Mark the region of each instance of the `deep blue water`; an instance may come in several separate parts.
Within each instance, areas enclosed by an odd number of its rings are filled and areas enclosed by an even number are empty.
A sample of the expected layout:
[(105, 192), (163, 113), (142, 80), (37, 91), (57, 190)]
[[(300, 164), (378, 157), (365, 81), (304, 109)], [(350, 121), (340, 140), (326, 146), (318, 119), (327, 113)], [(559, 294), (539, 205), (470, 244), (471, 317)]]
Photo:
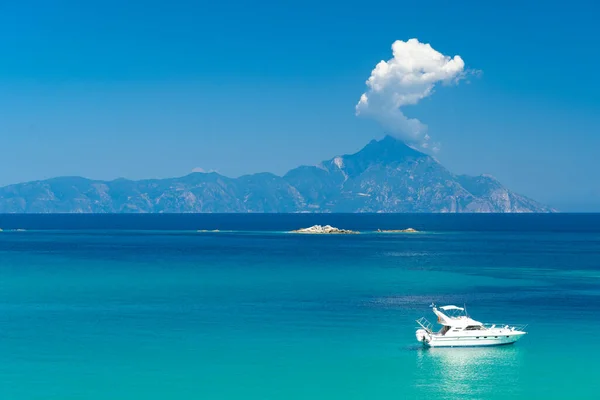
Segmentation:
[[(597, 399), (600, 317), (600, 214), (510, 215), (295, 215), (0, 215), (0, 236), (0, 399), (295, 399), (340, 398), (348, 399), (493, 398)], [(478, 349), (422, 349), (414, 339), (415, 319), (424, 315), (433, 321), (429, 303), (466, 305), (474, 318), (486, 322), (528, 323), (528, 335), (514, 346)], [(281, 232), (318, 223), (363, 231), (412, 227), (425, 232), (414, 234), (371, 234), (332, 236), (309, 236)], [(217, 229), (222, 232), (196, 232)]]

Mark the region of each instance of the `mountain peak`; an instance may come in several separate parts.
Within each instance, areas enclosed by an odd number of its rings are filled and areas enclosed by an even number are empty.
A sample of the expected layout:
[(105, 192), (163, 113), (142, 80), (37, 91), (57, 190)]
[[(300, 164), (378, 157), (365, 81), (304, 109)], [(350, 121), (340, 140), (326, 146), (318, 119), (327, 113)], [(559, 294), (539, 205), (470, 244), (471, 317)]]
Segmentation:
[(371, 141), (357, 153), (344, 157), (350, 159), (361, 159), (364, 161), (369, 161), (372, 163), (383, 163), (387, 164), (402, 161), (408, 158), (418, 158), (427, 157), (427, 155), (409, 146), (404, 142), (389, 135), (386, 135), (383, 139)]
[(318, 167), (330, 172), (335, 171), (342, 173), (345, 180), (351, 177), (355, 177), (372, 168), (387, 167), (395, 167), (400, 163), (411, 162), (422, 159), (429, 158), (429, 156), (412, 148), (402, 141), (395, 138), (387, 134), (383, 139), (377, 140), (373, 139), (369, 143), (356, 153), (337, 156), (332, 159), (320, 163)]
[(394, 137), (390, 135), (386, 135), (383, 139), (377, 140), (373, 139), (360, 151), (380, 152), (393, 153), (396, 155), (400, 155), (407, 156), (405, 155), (416, 156), (425, 156), (427, 155), (413, 148), (403, 141)]

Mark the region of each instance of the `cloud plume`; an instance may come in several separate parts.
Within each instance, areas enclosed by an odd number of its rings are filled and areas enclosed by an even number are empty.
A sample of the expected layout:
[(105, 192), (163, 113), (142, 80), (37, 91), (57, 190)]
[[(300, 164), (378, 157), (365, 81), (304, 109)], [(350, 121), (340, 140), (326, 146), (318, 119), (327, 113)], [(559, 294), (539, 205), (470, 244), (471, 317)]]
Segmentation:
[(409, 143), (425, 148), (429, 147), (429, 136), (427, 132), (427, 126), (417, 119), (406, 117), (401, 108), (408, 105), (414, 105), (424, 98), (432, 95), (435, 85), (441, 83), (456, 83), (465, 77), (465, 64), (461, 57), (456, 55), (452, 58), (437, 51), (428, 44), (422, 43), (415, 39), (411, 39), (405, 42), (397, 39), (392, 45), (393, 57), (387, 61), (382, 61), (377, 64), (366, 83), (368, 87), (356, 106), (356, 115), (372, 118), (381, 124), (386, 130)]

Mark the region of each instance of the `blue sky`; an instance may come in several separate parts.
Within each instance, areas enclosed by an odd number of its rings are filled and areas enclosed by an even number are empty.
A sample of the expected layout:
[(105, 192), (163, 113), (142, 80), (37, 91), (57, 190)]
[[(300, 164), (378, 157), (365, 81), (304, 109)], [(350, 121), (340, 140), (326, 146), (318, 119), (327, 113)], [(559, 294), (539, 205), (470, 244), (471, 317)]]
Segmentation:
[(265, 2), (101, 1), (25, 1), (0, 3), (0, 132), (3, 151), (0, 160), (0, 185), (62, 175), (79, 175), (95, 179), (168, 177), (183, 175), (198, 167), (232, 176), (262, 171), (281, 173), (300, 164), (313, 164), (341, 153), (355, 152), (371, 139), (383, 136), (383, 129), (375, 121), (355, 116), (355, 106), (366, 87), (365, 82), (377, 62), (392, 58), (391, 45), (396, 40), (420, 39), (445, 55), (462, 57), (467, 67), (483, 73), (453, 87), (438, 86), (434, 94), (403, 111), (428, 125), (428, 134), (442, 146), (436, 157), (455, 173), (490, 173), (514, 190), (565, 210), (600, 210), (600, 80), (598, 76), (600, 31), (596, 18), (600, 10), (593, 2), (503, 2), (502, 7), (478, 1), (380, 2)]

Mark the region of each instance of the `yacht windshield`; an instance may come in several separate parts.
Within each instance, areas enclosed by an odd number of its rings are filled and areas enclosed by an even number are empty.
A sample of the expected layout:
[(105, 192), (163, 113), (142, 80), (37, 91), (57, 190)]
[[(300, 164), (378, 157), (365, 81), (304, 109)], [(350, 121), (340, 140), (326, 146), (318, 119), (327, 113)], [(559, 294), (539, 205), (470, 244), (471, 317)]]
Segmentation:
[(449, 317), (455, 319), (459, 319), (464, 318), (467, 316), (465, 311), (461, 308), (451, 308), (443, 311)]

